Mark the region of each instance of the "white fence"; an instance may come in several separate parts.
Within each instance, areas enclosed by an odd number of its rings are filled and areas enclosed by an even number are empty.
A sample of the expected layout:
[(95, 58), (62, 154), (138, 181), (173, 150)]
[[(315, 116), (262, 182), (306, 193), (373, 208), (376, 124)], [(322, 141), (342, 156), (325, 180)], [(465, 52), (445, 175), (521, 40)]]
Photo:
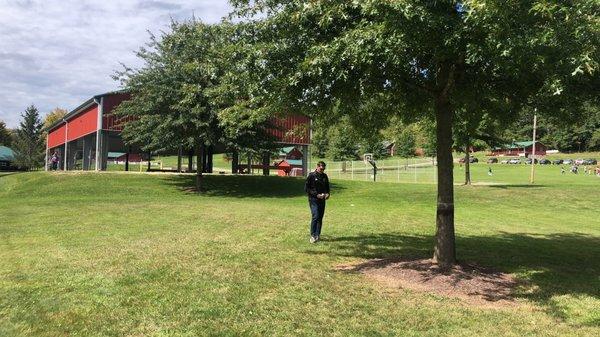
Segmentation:
[[(437, 179), (436, 167), (432, 158), (410, 158), (408, 159), (387, 159), (376, 161), (377, 171), (376, 176), (374, 176), (374, 170), (372, 165), (361, 161), (327, 162), (327, 167), (326, 171), (330, 179), (341, 179), (367, 181), (373, 181), (407, 183), (436, 183)], [(310, 169), (317, 163), (310, 163), (309, 169)]]

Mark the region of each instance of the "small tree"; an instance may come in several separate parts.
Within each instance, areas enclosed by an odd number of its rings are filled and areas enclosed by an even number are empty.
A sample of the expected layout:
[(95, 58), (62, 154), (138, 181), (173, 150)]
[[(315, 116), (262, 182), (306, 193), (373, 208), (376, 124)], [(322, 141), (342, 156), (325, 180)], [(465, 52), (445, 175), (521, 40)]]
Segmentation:
[(415, 129), (414, 125), (410, 125), (403, 128), (401, 132), (398, 135), (395, 142), (395, 149), (396, 155), (406, 158), (411, 157), (415, 155), (416, 147), (416, 142)]
[(353, 128), (348, 118), (343, 118), (341, 121), (331, 128), (329, 139), (330, 139), (329, 146), (328, 157), (335, 161), (342, 161), (353, 160), (358, 157), (357, 152), (358, 151), (357, 142)]
[(359, 143), (359, 148), (360, 154), (368, 153), (372, 153), (374, 159), (382, 159), (388, 155), (386, 150), (383, 144), (383, 136), (378, 132), (374, 132), (373, 134), (367, 137), (362, 138)]
[(44, 162), (44, 141), (42, 135), (42, 124), (40, 118), (38, 109), (33, 105), (30, 105), (22, 115), (23, 120), (21, 122), (17, 132), (15, 141), (13, 145), (13, 149), (15, 153), (15, 162), (17, 166), (29, 170), (36, 169), (42, 166)]

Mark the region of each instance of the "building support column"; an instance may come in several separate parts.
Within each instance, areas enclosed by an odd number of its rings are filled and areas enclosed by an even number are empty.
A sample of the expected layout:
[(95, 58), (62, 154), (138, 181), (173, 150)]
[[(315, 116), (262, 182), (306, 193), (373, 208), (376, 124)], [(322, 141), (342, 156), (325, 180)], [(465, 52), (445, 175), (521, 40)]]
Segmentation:
[(90, 168), (91, 161), (92, 143), (92, 138), (88, 136), (87, 136), (83, 138), (82, 169), (83, 170), (89, 170)]
[(303, 154), (302, 163), (302, 175), (304, 176), (308, 176), (308, 168), (309, 150), (309, 146), (307, 145), (302, 145), (302, 156)]
[(248, 152), (247, 170), (247, 174), (252, 174), (252, 156), (250, 152)]
[(45, 161), (44, 170), (47, 171), (48, 171), (48, 158), (49, 154), (48, 143), (48, 134), (50, 133), (47, 133), (46, 138), (46, 144), (45, 157)]
[(108, 136), (107, 132), (100, 130), (99, 134), (100, 140), (100, 145), (99, 162), (100, 170), (105, 171), (107, 170), (108, 158), (108, 154), (109, 150), (108, 145)]
[(95, 162), (95, 170), (98, 171), (102, 170), (102, 137), (102, 131), (98, 130), (96, 134), (96, 141)]
[(178, 148), (177, 163), (177, 172), (180, 173), (182, 172), (182, 147), (181, 144)]
[(63, 170), (66, 171), (68, 170), (68, 127), (68, 123), (66, 120), (62, 120), (65, 122), (65, 136), (64, 147), (63, 166)]
[(85, 157), (86, 151), (86, 137), (83, 137), (82, 140), (82, 163), (81, 170), (84, 171), (86, 170), (86, 155)]
[(193, 149), (188, 152), (188, 168), (187, 172), (192, 172), (193, 170), (193, 155), (194, 151)]
[(203, 145), (202, 154), (200, 158), (201, 162), (199, 163), (198, 164), (198, 169), (202, 169), (202, 173), (208, 173), (207, 166), (207, 155), (209, 151), (209, 149), (207, 146)]
[(94, 98), (94, 102), (98, 105), (98, 114), (96, 134), (96, 140), (95, 163), (95, 170), (98, 171), (102, 170), (103, 159), (102, 155), (104, 151), (102, 147), (102, 130), (103, 108), (103, 98), (100, 98), (100, 100)]
[(213, 163), (214, 145), (213, 147), (212, 145), (208, 147), (207, 156), (207, 172), (209, 173), (213, 173)]
[(270, 153), (268, 152), (264, 152), (262, 157), (263, 175), (265, 176), (269, 176), (270, 172), (270, 167), (269, 169), (270, 161)]
[(239, 154), (237, 150), (233, 150), (232, 157), (232, 174), (238, 174), (239, 172), (238, 165), (239, 167)]
[(131, 146), (129, 146), (125, 155), (125, 171), (129, 171), (129, 158), (131, 150)]

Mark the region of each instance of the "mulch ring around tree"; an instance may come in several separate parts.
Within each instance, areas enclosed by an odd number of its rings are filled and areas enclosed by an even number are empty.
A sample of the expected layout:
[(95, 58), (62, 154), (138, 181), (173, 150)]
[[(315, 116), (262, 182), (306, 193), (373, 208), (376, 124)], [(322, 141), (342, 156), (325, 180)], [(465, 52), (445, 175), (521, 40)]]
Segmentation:
[(503, 307), (519, 305), (512, 296), (518, 282), (508, 274), (495, 271), (470, 264), (459, 264), (447, 269), (441, 268), (430, 259), (393, 260), (387, 259), (374, 259), (363, 263), (337, 266), (335, 270), (360, 273), (382, 284), (386, 287), (408, 289), (415, 291), (434, 294), (454, 298), (458, 298), (469, 304), (480, 306)]

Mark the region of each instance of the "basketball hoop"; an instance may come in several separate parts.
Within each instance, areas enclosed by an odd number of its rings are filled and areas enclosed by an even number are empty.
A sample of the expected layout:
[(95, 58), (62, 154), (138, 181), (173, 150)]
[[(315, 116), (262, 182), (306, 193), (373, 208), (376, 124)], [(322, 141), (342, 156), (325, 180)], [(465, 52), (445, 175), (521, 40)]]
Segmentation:
[(365, 164), (367, 164), (371, 162), (372, 160), (373, 162), (373, 154), (371, 153), (365, 153), (363, 157), (363, 160)]

